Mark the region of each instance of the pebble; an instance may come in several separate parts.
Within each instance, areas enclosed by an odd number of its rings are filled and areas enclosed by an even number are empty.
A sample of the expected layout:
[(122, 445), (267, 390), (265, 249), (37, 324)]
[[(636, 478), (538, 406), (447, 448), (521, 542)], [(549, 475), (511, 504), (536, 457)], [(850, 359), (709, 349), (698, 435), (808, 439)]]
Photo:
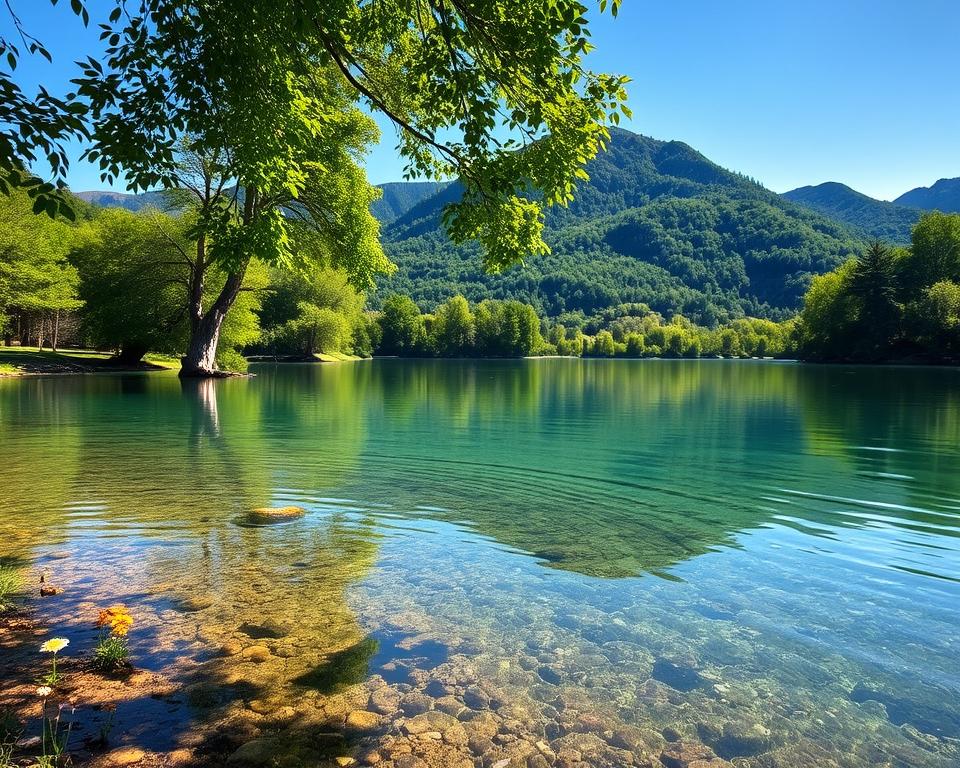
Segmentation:
[(254, 663), (262, 663), (267, 661), (271, 656), (270, 650), (267, 647), (258, 645), (254, 645), (246, 648), (242, 652), (242, 657), (245, 659)]
[(369, 699), (368, 708), (373, 711), (384, 715), (388, 715), (392, 714), (398, 710), (400, 706), (400, 695), (395, 689), (388, 687), (383, 687), (377, 689), (372, 692)]
[(354, 730), (368, 730), (376, 728), (380, 725), (380, 717), (376, 713), (363, 710), (354, 710), (349, 713), (345, 720), (345, 724), (346, 728)]
[(133, 765), (140, 762), (145, 758), (146, 754), (143, 750), (131, 747), (121, 747), (110, 752), (106, 757), (107, 762), (111, 765), (118, 766), (126, 766)]

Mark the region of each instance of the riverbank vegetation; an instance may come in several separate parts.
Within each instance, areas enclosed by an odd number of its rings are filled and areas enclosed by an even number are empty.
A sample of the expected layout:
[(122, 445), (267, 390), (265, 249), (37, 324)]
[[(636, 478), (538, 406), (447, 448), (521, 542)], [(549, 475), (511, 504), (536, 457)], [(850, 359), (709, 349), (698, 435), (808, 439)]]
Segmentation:
[(892, 248), (877, 241), (858, 258), (849, 261), (837, 269), (815, 278), (806, 296), (798, 324), (798, 348), (802, 357), (807, 360), (870, 362), (902, 361), (960, 363), (960, 214), (931, 213), (924, 216), (913, 229), (910, 247)]
[[(346, 271), (306, 260), (297, 270), (281, 270), (251, 258), (239, 294), (222, 322), (216, 359), (219, 368), (242, 371), (249, 355), (304, 359), (393, 355), (411, 357), (516, 357), (546, 355), (610, 357), (797, 357), (819, 361), (953, 361), (960, 353), (960, 216), (936, 213), (925, 216), (914, 229), (911, 247), (893, 248), (877, 243), (833, 271), (814, 278), (798, 317), (781, 321), (743, 317), (707, 327), (680, 315), (665, 316), (640, 303), (615, 305), (589, 315), (577, 310), (546, 318), (522, 301), (487, 299), (475, 303), (458, 294), (425, 309), (408, 296), (393, 293), (383, 298), (357, 289)], [(79, 371), (113, 366), (140, 367), (146, 362), (168, 366), (186, 352), (190, 337), (192, 214), (177, 209), (172, 198), (168, 212), (149, 207), (139, 212), (92, 207), (76, 199), (77, 219), (74, 223), (31, 216), (28, 196), (17, 191), (0, 200), (0, 218), (9, 224), (0, 235), (0, 328), (7, 346), (0, 359), (4, 371)], [(214, 301), (228, 276), (210, 267), (203, 282), (203, 301)], [(64, 344), (112, 353), (57, 352)], [(42, 356), (25, 353), (29, 345), (41, 350)]]

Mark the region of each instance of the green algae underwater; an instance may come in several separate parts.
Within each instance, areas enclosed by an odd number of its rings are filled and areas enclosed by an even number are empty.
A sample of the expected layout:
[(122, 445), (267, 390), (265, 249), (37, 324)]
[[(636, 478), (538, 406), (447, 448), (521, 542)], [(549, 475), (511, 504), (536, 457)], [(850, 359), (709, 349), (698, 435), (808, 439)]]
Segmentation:
[[(553, 360), (511, 361), (371, 361), (328, 365), (256, 365), (254, 378), (182, 383), (169, 373), (24, 378), (0, 381), (0, 560), (17, 563), (29, 580), (44, 572), (64, 592), (26, 605), (39, 625), (69, 640), (77, 674), (96, 642), (96, 608), (122, 602), (138, 617), (128, 641), (138, 676), (153, 676), (142, 694), (118, 698), (108, 748), (79, 750), (78, 761), (255, 765), (581, 765), (877, 766), (950, 766), (960, 764), (960, 372), (954, 369), (831, 367), (753, 361)], [(30, 640), (13, 635), (2, 647), (0, 707), (28, 690), (41, 663)], [(101, 727), (106, 714), (94, 702), (77, 708), (77, 744)], [(265, 521), (251, 509), (301, 507), (304, 515)]]

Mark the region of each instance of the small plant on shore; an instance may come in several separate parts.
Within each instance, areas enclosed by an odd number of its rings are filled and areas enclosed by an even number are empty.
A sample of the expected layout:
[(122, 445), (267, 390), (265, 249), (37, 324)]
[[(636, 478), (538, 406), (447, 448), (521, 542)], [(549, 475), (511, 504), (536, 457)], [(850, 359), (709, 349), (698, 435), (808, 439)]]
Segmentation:
[(19, 570), (11, 566), (0, 563), (0, 613), (11, 607), (11, 598), (22, 591), (23, 583)]
[(99, 643), (94, 652), (94, 665), (103, 672), (113, 672), (125, 667), (129, 666), (129, 651), (127, 636), (135, 620), (123, 605), (116, 605), (100, 611), (96, 624), (101, 630), (101, 635)]
[(111, 703), (104, 705), (103, 709), (107, 714), (107, 720), (100, 726), (98, 742), (102, 745), (107, 745), (109, 741), (114, 725), (116, 710), (116, 704)]
[(54, 638), (43, 643), (40, 647), (40, 653), (52, 653), (52, 662), (51, 671), (45, 675), (42, 679), (43, 686), (47, 688), (54, 688), (62, 682), (63, 677), (57, 670), (57, 654), (69, 645), (69, 640), (65, 638)]
[[(69, 708), (71, 716), (75, 710), (73, 706), (67, 703), (50, 704), (49, 698), (53, 692), (51, 686), (41, 686), (37, 691), (37, 695), (41, 698), (42, 738), (42, 755), (37, 758), (37, 768), (53, 768), (66, 762), (69, 756), (68, 747), (73, 724), (72, 719), (63, 723), (62, 719), (65, 711)], [(53, 712), (49, 711), (53, 706)]]

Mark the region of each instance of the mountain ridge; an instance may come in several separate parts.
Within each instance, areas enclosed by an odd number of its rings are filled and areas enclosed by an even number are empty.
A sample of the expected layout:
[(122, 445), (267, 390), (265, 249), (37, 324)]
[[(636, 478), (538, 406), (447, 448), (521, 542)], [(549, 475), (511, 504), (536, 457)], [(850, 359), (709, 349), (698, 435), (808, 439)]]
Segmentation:
[(928, 210), (939, 210), (945, 213), (960, 213), (960, 178), (942, 178), (929, 187), (917, 187), (896, 198), (894, 202), (901, 205)]
[(782, 197), (855, 227), (869, 237), (897, 244), (909, 243), (912, 228), (920, 218), (921, 212), (916, 209), (872, 198), (839, 182), (825, 182), (820, 184), (805, 186), (783, 193)]

